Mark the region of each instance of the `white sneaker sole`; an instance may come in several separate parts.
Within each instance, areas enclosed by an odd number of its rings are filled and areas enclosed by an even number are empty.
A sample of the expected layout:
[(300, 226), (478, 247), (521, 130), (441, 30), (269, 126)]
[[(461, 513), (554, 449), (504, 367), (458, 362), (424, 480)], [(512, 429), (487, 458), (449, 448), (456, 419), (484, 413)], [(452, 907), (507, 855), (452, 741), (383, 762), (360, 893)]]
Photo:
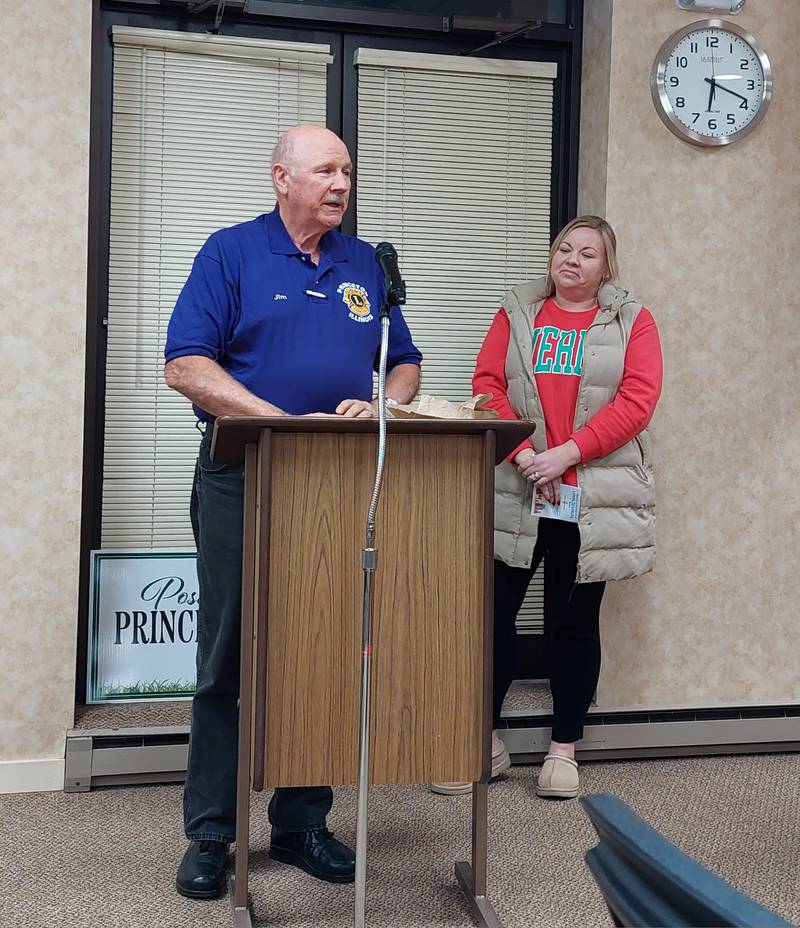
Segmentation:
[(472, 792), (473, 783), (432, 783), (428, 784), (431, 791), (436, 794), (448, 796), (467, 794)]
[[(471, 793), (472, 789), (472, 783), (431, 783), (430, 786), (431, 791), (440, 795), (459, 795)], [(507, 751), (504, 749), (497, 757), (496, 762), (493, 762), (491, 776), (492, 780), (508, 770), (511, 766), (511, 761)]]
[(562, 790), (551, 788), (541, 788), (537, 787), (536, 791), (536, 795), (542, 798), (569, 799), (573, 799), (577, 797), (579, 793), (579, 789), (566, 790)]
[(492, 779), (507, 771), (511, 766), (511, 761), (508, 752), (504, 749), (498, 757), (497, 764), (493, 763), (491, 775)]

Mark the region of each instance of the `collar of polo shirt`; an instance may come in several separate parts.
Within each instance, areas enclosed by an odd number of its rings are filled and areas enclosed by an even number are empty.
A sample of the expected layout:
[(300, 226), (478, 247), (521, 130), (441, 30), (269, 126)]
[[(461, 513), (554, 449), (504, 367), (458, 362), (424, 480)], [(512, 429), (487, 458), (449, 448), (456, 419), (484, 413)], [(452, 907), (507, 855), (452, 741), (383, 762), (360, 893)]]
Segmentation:
[[(299, 255), (303, 254), (288, 234), (277, 207), (266, 216), (266, 225), (270, 247), (273, 254), (292, 255)], [(332, 230), (323, 234), (320, 240), (320, 257), (325, 257), (332, 262), (340, 262), (345, 261), (347, 257), (344, 247), (340, 240), (338, 231)]]

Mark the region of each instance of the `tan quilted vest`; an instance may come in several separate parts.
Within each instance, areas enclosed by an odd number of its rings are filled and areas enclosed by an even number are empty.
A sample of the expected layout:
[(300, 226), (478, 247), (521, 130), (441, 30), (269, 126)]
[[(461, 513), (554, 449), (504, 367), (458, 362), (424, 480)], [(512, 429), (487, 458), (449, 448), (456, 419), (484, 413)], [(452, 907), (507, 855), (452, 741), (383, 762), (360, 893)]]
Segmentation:
[[(655, 492), (648, 430), (605, 457), (577, 466), (578, 483), (582, 491), (579, 523), (581, 542), (576, 582), (616, 580), (638, 577), (653, 569), (655, 554)], [(622, 378), (626, 346), (641, 305), (630, 299), (627, 292), (607, 283), (598, 293), (600, 309), (585, 338), (583, 364), (573, 427), (578, 430), (615, 397)], [(517, 414), (536, 423), (533, 441), (536, 452), (547, 449), (544, 418), (532, 368), (533, 331), (535, 318), (546, 298), (546, 283), (543, 278), (511, 289), (504, 302), (511, 330), (505, 369), (509, 401)], [(496, 467), (495, 494), (495, 557), (514, 567), (530, 567), (539, 519), (531, 514), (532, 485), (520, 476), (515, 466), (507, 461)]]

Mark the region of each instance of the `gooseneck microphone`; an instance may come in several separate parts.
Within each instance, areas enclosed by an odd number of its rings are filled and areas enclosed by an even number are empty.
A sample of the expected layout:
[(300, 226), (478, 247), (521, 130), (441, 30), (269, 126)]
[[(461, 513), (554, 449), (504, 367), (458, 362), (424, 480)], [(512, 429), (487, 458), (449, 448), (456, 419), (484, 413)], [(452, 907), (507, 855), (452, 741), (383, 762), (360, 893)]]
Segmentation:
[(377, 386), (378, 436), (375, 479), (367, 519), (362, 561), (364, 584), (362, 603), (362, 641), (359, 720), (359, 747), (356, 832), (355, 883), (355, 907), (354, 928), (365, 928), (368, 800), (370, 759), (370, 698), (371, 684), (374, 581), (378, 560), (378, 550), (375, 542), (377, 510), (384, 472), (387, 430), (385, 386), (387, 368), (389, 331), (391, 323), (391, 306), (406, 303), (406, 288), (399, 271), (397, 253), (391, 244), (383, 242), (378, 244), (375, 253), (376, 260), (384, 275), (384, 296), (379, 315), (381, 334)]
[(375, 257), (384, 274), (385, 288), (385, 301), (389, 306), (406, 304), (406, 286), (400, 275), (397, 252), (389, 242), (381, 242), (376, 246)]

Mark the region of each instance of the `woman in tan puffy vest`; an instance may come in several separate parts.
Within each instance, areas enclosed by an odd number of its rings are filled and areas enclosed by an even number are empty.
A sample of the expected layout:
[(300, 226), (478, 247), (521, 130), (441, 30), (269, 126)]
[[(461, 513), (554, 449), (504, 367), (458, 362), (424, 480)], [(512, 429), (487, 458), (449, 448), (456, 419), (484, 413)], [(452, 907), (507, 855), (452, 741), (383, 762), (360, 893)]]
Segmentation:
[[(537, 425), (531, 440), (518, 447), (496, 470), (494, 614), (494, 723), (498, 726), (503, 701), (514, 672), (515, 620), (534, 572), (544, 564), (545, 628), (550, 643), (549, 670), (554, 720), (550, 747), (538, 779), (538, 796), (575, 798), (579, 785), (575, 751), (598, 680), (600, 668), (599, 614), (606, 581), (639, 577), (653, 568), (655, 500), (648, 427), (661, 391), (662, 363), (658, 330), (650, 312), (613, 283), (617, 275), (616, 242), (612, 228), (600, 217), (586, 216), (573, 220), (558, 235), (550, 251), (547, 277), (512, 289), (494, 319), (479, 353), (472, 392), (493, 394), (491, 405), (503, 419), (526, 418)], [(493, 774), (508, 767), (508, 755), (496, 733), (493, 740)], [(462, 792), (464, 784), (433, 784), (435, 792)]]

